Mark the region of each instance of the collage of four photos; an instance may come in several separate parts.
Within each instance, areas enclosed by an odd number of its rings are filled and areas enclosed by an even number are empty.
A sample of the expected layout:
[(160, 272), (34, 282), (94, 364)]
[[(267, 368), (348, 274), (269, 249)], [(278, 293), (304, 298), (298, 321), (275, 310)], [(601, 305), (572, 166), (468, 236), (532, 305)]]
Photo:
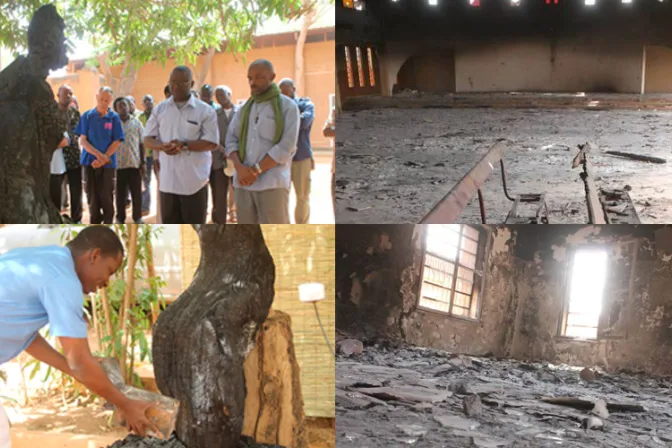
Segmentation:
[(0, 4), (0, 448), (419, 448), (504, 447), (649, 448), (672, 446), (672, 296), (672, 179), (672, 156), (672, 0), (17, 0)]

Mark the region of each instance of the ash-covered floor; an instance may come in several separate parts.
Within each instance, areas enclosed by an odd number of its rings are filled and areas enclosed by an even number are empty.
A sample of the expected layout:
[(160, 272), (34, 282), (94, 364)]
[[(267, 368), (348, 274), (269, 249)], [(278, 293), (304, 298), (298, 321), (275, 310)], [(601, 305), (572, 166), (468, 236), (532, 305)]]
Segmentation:
[[(510, 193), (546, 193), (551, 223), (588, 223), (584, 185), (579, 176), (580, 168), (571, 169), (572, 160), (578, 151), (577, 145), (590, 142), (600, 147), (597, 152), (589, 155), (598, 188), (632, 188), (630, 194), (642, 223), (672, 223), (672, 160), (670, 156), (672, 136), (672, 112), (651, 110), (609, 110), (510, 108), (416, 108), (402, 108), (404, 98), (400, 98), (398, 108), (379, 108), (341, 113), (338, 118), (337, 148), (337, 223), (418, 223), (476, 163), (498, 139), (506, 139), (509, 144), (504, 156)], [(512, 203), (504, 197), (499, 169), (495, 169), (483, 189), (488, 223), (503, 223)], [(606, 150), (622, 151), (669, 159), (667, 164), (654, 164), (601, 154)], [(481, 223), (478, 202), (475, 195), (458, 220), (464, 223)]]
[[(365, 346), (362, 354), (349, 357), (340, 354), (337, 363), (336, 411), (337, 415), (337, 446), (358, 448), (419, 447), (574, 447), (578, 448), (605, 447), (659, 447), (672, 446), (672, 380), (652, 378), (642, 375), (596, 373), (594, 378), (581, 379), (581, 368), (565, 366), (453, 355), (444, 351), (413, 347), (396, 347), (387, 346)], [(576, 397), (592, 402), (603, 400), (608, 404), (633, 404), (643, 406), (644, 412), (620, 412), (609, 409), (609, 417), (600, 419), (603, 429), (582, 429), (582, 422), (590, 416), (590, 411), (542, 402), (543, 397)], [(463, 401), (470, 401), (469, 412), (479, 412), (477, 401), (481, 401), (481, 415), (466, 416)], [(592, 425), (599, 421), (592, 417)]]

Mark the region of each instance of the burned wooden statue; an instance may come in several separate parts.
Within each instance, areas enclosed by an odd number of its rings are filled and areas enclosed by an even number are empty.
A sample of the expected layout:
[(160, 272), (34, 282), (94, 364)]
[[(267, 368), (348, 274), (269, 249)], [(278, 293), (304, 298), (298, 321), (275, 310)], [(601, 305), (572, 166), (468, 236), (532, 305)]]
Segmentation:
[(180, 401), (180, 407), (176, 423), (176, 437), (188, 448), (226, 448), (239, 446), (243, 425), (246, 392), (243, 366), (246, 358), (253, 345), (257, 329), (267, 318), (274, 296), (275, 267), (259, 226), (195, 225), (201, 241), (201, 261), (191, 284), (179, 298), (159, 316), (153, 332), (153, 359), (157, 384), (161, 392)]
[(30, 23), (28, 33), (28, 55), (19, 57), (0, 73), (0, 154), (0, 223), (60, 223), (59, 211), (50, 199), (48, 190), (51, 158), (64, 136), (67, 126), (67, 119), (56, 103), (52, 89), (46, 81), (49, 71), (63, 67), (67, 64), (64, 30), (64, 22), (53, 5), (45, 5), (38, 9)]

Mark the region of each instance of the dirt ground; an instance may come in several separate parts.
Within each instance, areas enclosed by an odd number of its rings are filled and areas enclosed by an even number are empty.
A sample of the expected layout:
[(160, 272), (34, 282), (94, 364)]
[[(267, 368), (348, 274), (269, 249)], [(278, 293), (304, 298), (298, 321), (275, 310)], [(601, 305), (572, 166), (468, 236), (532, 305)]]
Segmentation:
[[(20, 406), (14, 403), (6, 403), (5, 408), (12, 423), (11, 433), (13, 448), (106, 448), (117, 440), (124, 439), (128, 433), (124, 428), (107, 426), (113, 412), (104, 410), (98, 405), (63, 407), (59, 395), (54, 395), (49, 397), (32, 399), (30, 406)], [(310, 418), (306, 422), (308, 448), (335, 448), (334, 419)]]
[[(444, 351), (411, 347), (391, 348), (365, 347), (363, 354), (352, 358), (339, 357), (337, 361), (337, 442), (339, 447), (385, 448), (391, 446), (458, 448), (465, 447), (553, 447), (558, 446), (582, 448), (672, 447), (670, 378), (652, 378), (646, 376), (599, 372), (593, 381), (581, 379), (580, 368), (491, 358), (476, 358), (453, 355)], [(610, 415), (601, 419), (602, 429), (582, 429), (596, 400), (605, 400)], [(590, 407), (586, 410), (543, 402), (544, 397), (576, 397), (587, 401)], [(464, 400), (480, 402), (481, 414), (467, 416), (464, 409)], [(614, 409), (613, 404), (640, 404), (644, 411), (630, 412)], [(479, 406), (467, 407), (471, 412)]]
[(73, 406), (63, 407), (59, 394), (43, 398), (34, 398), (28, 406), (22, 406), (11, 403), (6, 403), (5, 408), (12, 423), (11, 433), (13, 448), (62, 448), (104, 448), (115, 441), (126, 436), (128, 432), (123, 428), (107, 426), (112, 412), (101, 409), (100, 405), (92, 404), (85, 407)]
[[(403, 107), (406, 99), (397, 97), (397, 108), (376, 108), (342, 113), (338, 118), (337, 155), (337, 223), (417, 223), (476, 163), (498, 139), (505, 139), (508, 145), (504, 156), (509, 193), (546, 193), (551, 223), (587, 223), (584, 185), (579, 176), (579, 168), (572, 170), (570, 165), (580, 143), (591, 142), (600, 148), (589, 156), (598, 187), (617, 188), (632, 187), (631, 196), (642, 223), (664, 223), (672, 221), (672, 161), (669, 157), (672, 134), (672, 111), (649, 110), (595, 110), (560, 108), (487, 108), (483, 107), (435, 108)], [(495, 169), (483, 188), (488, 223), (503, 223), (512, 203), (504, 197), (499, 169)], [(601, 153), (607, 149), (655, 156), (671, 160), (666, 164), (653, 164), (614, 157)], [(478, 202), (475, 196), (461, 215), (459, 222), (468, 223), (480, 222)]]

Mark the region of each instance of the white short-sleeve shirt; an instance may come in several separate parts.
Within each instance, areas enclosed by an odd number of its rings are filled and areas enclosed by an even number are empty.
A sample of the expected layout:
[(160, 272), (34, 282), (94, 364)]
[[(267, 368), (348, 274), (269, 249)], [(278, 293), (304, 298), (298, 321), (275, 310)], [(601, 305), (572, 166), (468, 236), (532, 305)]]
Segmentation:
[[(184, 107), (180, 110), (172, 97), (156, 106), (147, 122), (144, 133), (144, 137), (154, 137), (163, 143), (167, 143), (175, 139), (183, 141), (205, 140), (219, 145), (219, 133), (216, 112), (214, 108), (191, 95)], [(193, 195), (208, 184), (212, 161), (210, 151), (196, 152), (184, 150), (180, 153), (172, 156), (159, 151), (160, 170), (159, 175), (160, 192), (182, 195)]]
[[(50, 174), (57, 175), (62, 175), (67, 171), (66, 167), (65, 160), (62, 148), (57, 148), (52, 155), (52, 159), (50, 165)], [(69, 139), (68, 132), (64, 133), (64, 138), (68, 139), (68, 143), (70, 141)]]

